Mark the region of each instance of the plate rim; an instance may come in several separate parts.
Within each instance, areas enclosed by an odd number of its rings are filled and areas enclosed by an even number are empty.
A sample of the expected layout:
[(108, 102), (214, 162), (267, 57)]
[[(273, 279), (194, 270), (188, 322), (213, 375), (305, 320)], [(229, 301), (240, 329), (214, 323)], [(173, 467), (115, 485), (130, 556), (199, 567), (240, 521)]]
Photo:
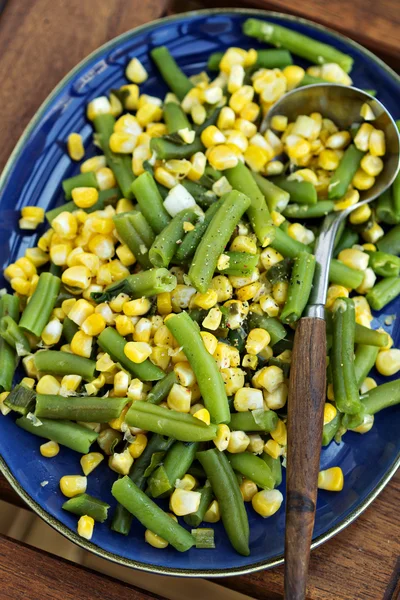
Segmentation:
[[(0, 195), (7, 182), (15, 163), (32, 131), (41, 120), (49, 105), (57, 95), (79, 71), (83, 67), (105, 51), (111, 49), (134, 34), (146, 31), (161, 23), (169, 23), (185, 18), (210, 15), (238, 14), (264, 17), (267, 16), (279, 18), (285, 21), (305, 24), (323, 32), (327, 32), (333, 37), (344, 42), (364, 54), (392, 77), (396, 83), (400, 85), (400, 76), (380, 58), (362, 45), (343, 34), (309, 19), (275, 11), (246, 8), (216, 8), (188, 11), (165, 17), (161, 17), (131, 29), (111, 39), (90, 53), (65, 75), (44, 100), (26, 126), (6, 163), (0, 176)], [(194, 578), (201, 577), (219, 578), (247, 574), (280, 566), (285, 562), (283, 555), (247, 566), (224, 569), (205, 569), (201, 570), (164, 567), (152, 565), (118, 555), (106, 550), (83, 538), (48, 512), (28, 494), (18, 481), (0, 454), (0, 471), (14, 490), (35, 513), (62, 535), (82, 548), (100, 557), (120, 565), (155, 574)], [(382, 491), (400, 466), (400, 451), (391, 466), (363, 502), (337, 525), (318, 537), (312, 542), (311, 550), (313, 550), (343, 530), (363, 513)]]

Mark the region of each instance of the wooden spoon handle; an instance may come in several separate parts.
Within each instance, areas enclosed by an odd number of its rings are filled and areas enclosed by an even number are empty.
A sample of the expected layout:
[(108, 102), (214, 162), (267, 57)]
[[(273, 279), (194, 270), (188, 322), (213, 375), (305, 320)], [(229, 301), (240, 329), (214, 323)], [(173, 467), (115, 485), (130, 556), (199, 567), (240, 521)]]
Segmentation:
[(305, 600), (306, 585), (311, 542), (315, 516), (317, 485), (322, 437), (324, 404), (326, 396), (326, 325), (324, 320), (318, 318), (306, 317), (299, 321), (295, 335), (291, 367), (288, 406), (287, 488), (285, 550), (285, 600)]

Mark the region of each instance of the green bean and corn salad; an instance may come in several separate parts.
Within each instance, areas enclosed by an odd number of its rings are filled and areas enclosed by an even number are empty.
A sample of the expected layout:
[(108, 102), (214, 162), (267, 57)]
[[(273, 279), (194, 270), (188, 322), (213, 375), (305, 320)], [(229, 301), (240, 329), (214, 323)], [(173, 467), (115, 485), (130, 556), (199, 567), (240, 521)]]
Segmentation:
[[(359, 191), (371, 188), (385, 161), (385, 135), (374, 127), (374, 115), (368, 103), (361, 108), (360, 122), (345, 132), (321, 114), (302, 115), (290, 123), (285, 115), (274, 116), (266, 133), (259, 133), (261, 119), (286, 91), (323, 80), (351, 86), (352, 57), (275, 24), (249, 19), (244, 23), (244, 33), (278, 47), (256, 51), (233, 47), (209, 57), (208, 72), (187, 78), (164, 46), (155, 48), (150, 54), (170, 90), (164, 99), (141, 93), (139, 85), (148, 79), (144, 66), (134, 57), (126, 67), (127, 84), (89, 102), (87, 113), (99, 153), (86, 159), (81, 135), (72, 132), (66, 144), (71, 159), (80, 162), (80, 173), (62, 182), (66, 203), (47, 212), (32, 206), (23, 208), (19, 227), (33, 231), (46, 217), (49, 227), (29, 250), (3, 272), (15, 294), (3, 293), (0, 300), (0, 404), (2, 414), (17, 413), (16, 425), (48, 441), (39, 446), (43, 458), (55, 457), (63, 445), (81, 454), (82, 474), (67, 474), (60, 479), (61, 493), (68, 498), (62, 508), (79, 516), (78, 534), (90, 540), (95, 521), (105, 522), (110, 505), (86, 493), (89, 475), (105, 459), (118, 476), (111, 491), (118, 503), (110, 525), (114, 531), (128, 536), (134, 516), (145, 528), (145, 541), (160, 549), (170, 544), (179, 551), (214, 547), (212, 524), (221, 519), (232, 546), (242, 555), (249, 555), (249, 527), (245, 502), (265, 519), (278, 511), (284, 498), (279, 490), (287, 445), (285, 418), (293, 332), (310, 296), (315, 266), (313, 248), (323, 216), (358, 203)], [(400, 294), (400, 176), (391, 189), (370, 206), (360, 206), (351, 214), (336, 241), (326, 308), (328, 336), (328, 387), (324, 414), (323, 445), (340, 440), (347, 430), (362, 434), (371, 430), (376, 412), (400, 402), (400, 380), (378, 385), (368, 374), (375, 365), (381, 375), (392, 376), (400, 370), (400, 352), (386, 332), (371, 329), (372, 309), (380, 310)], [(319, 474), (319, 489), (339, 492), (344, 485), (342, 469), (335, 465)], [(27, 375), (13, 388), (13, 375), (20, 360)], [(314, 63), (306, 70), (293, 63), (293, 53)], [(160, 508), (154, 499), (167, 499), (170, 513)], [(181, 516), (189, 530), (178, 523)]]

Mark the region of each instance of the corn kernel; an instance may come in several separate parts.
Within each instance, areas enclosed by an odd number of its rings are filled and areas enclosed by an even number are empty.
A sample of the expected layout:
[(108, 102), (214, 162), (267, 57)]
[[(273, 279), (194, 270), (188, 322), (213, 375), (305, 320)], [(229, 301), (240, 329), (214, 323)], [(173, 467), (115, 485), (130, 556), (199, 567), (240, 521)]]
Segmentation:
[(274, 430), (270, 432), (271, 437), (278, 443), (282, 446), (286, 446), (287, 444), (287, 431), (285, 423), (279, 419), (277, 427)]
[(340, 200), (335, 201), (335, 205), (334, 210), (336, 211), (343, 210), (358, 203), (360, 196), (358, 190), (350, 189), (346, 193)]
[(217, 500), (213, 500), (207, 509), (203, 518), (203, 521), (209, 523), (215, 523), (219, 521), (221, 519), (219, 505)]
[(210, 414), (208, 410), (204, 408), (202, 408), (194, 413), (193, 416), (198, 419), (202, 421), (208, 425), (210, 424)]
[(60, 384), (58, 380), (54, 376), (50, 375), (43, 375), (39, 380), (36, 387), (37, 394), (42, 394), (57, 395), (60, 390)]
[(216, 290), (218, 295), (218, 302), (223, 302), (229, 300), (232, 296), (233, 288), (227, 276), (219, 275), (213, 278), (210, 285), (211, 288)]
[(50, 441), (45, 443), (40, 446), (40, 451), (41, 455), (47, 458), (51, 458), (55, 456), (59, 453), (60, 449), (58, 442)]
[(365, 173), (371, 177), (375, 177), (379, 175), (382, 171), (384, 165), (382, 159), (378, 156), (374, 156), (371, 154), (365, 154), (361, 160), (360, 166)]
[(125, 73), (127, 79), (136, 84), (140, 84), (147, 80), (148, 75), (146, 70), (138, 58), (131, 59), (126, 68)]
[(375, 177), (367, 174), (364, 170), (360, 168), (357, 171), (352, 180), (352, 184), (356, 189), (361, 190), (368, 190), (374, 185), (375, 181)]
[(83, 539), (91, 540), (93, 534), (94, 526), (94, 519), (90, 516), (84, 515), (79, 518), (77, 526), (77, 531), (79, 536), (85, 538)]
[(323, 424), (325, 425), (329, 423), (336, 417), (337, 411), (336, 407), (332, 404), (327, 402), (324, 406), (324, 411)]
[(248, 389), (243, 387), (245, 380), (244, 378), (245, 374), (240, 368), (232, 367), (221, 368), (221, 375), (224, 382), (226, 394), (229, 396), (232, 396), (242, 389)]
[(343, 473), (340, 467), (333, 467), (326, 470), (320, 471), (318, 477), (318, 488), (330, 491), (342, 491), (344, 484), (344, 480)]
[(369, 259), (369, 255), (362, 251), (355, 249), (351, 248), (349, 249), (345, 249), (340, 252), (338, 256), (339, 260), (349, 267), (357, 270), (364, 271), (368, 267)]
[(175, 515), (179, 516), (183, 516), (194, 513), (198, 510), (200, 504), (201, 496), (200, 492), (186, 490), (178, 488), (174, 490), (174, 491), (170, 498), (170, 504), (169, 502), (170, 509)]
[(228, 448), (231, 432), (229, 428), (226, 424), (219, 424), (217, 427), (217, 434), (213, 441), (218, 450), (222, 452)]
[(111, 106), (109, 101), (106, 96), (101, 96), (94, 99), (88, 103), (87, 108), (87, 115), (88, 119), (92, 121), (98, 116), (102, 114), (109, 114), (111, 111)]
[(190, 412), (191, 396), (191, 392), (189, 388), (182, 386), (178, 384), (174, 384), (171, 389), (168, 395), (167, 399), (167, 403), (169, 408), (178, 412), (188, 413)]
[(287, 401), (288, 393), (288, 387), (286, 383), (282, 383), (272, 392), (268, 392), (265, 388), (263, 391), (264, 402), (270, 410), (279, 410), (285, 406)]
[(75, 323), (80, 326), (81, 326), (88, 317), (94, 313), (94, 308), (88, 301), (83, 299), (79, 299), (72, 305), (67, 314), (70, 319)]
[(74, 354), (78, 355), (83, 357), (90, 358), (92, 349), (93, 338), (87, 335), (82, 331), (78, 331), (74, 336), (70, 344), (71, 350)]
[(260, 352), (269, 344), (271, 339), (269, 333), (263, 329), (257, 328), (250, 331), (247, 338), (246, 343), (246, 352), (251, 355), (256, 355)]
[(18, 294), (23, 295), (21, 296), (26, 296), (29, 294), (30, 288), (30, 283), (26, 279), (19, 277), (15, 277), (11, 279), (10, 283), (13, 290)]
[(139, 364), (145, 361), (150, 356), (152, 352), (152, 348), (148, 343), (142, 342), (128, 342), (124, 347), (124, 353), (126, 357), (134, 363)]
[(45, 345), (50, 346), (58, 343), (61, 337), (62, 333), (62, 326), (61, 322), (57, 319), (51, 319), (47, 324), (41, 333), (41, 337)]
[(200, 334), (202, 338), (204, 344), (207, 351), (212, 355), (215, 353), (217, 347), (218, 341), (216, 337), (212, 334), (208, 332), (201, 331)]
[(234, 403), (235, 409), (239, 412), (245, 412), (249, 410), (263, 409), (263, 396), (261, 390), (247, 387), (243, 387), (235, 392)]
[(123, 311), (125, 315), (130, 316), (142, 316), (146, 314), (150, 310), (151, 306), (150, 301), (146, 298), (138, 298), (140, 299), (133, 300), (126, 302), (123, 306)]
[(196, 381), (195, 375), (189, 363), (190, 362), (177, 362), (174, 367), (174, 371), (178, 379), (178, 382), (183, 386), (187, 387), (191, 387)]
[(147, 529), (146, 528), (145, 535), (145, 541), (150, 545), (155, 548), (162, 549), (166, 548), (169, 545), (167, 541), (157, 534)]
[(123, 452), (119, 453), (115, 453), (109, 457), (108, 466), (114, 471), (122, 475), (128, 475), (134, 460), (129, 451), (129, 448), (126, 448)]
[(202, 322), (202, 326), (207, 329), (214, 331), (218, 329), (220, 325), (222, 318), (222, 314), (221, 310), (217, 307), (210, 309), (207, 315)]
[(161, 108), (151, 103), (147, 103), (140, 107), (136, 114), (137, 122), (143, 127), (153, 122), (160, 121), (162, 117), (163, 112)]
[(354, 138), (354, 143), (357, 149), (361, 151), (367, 152), (369, 147), (369, 143), (370, 137), (373, 131), (374, 131), (374, 127), (369, 123), (363, 123), (357, 132)]
[(102, 168), (106, 167), (106, 158), (102, 154), (98, 156), (94, 156), (88, 159), (81, 164), (80, 169), (81, 173), (95, 172)]
[[(246, 433), (242, 431), (231, 431), (227, 448), (228, 452), (233, 453), (239, 453), (244, 452), (247, 448), (250, 442), (250, 440)], [(215, 439), (214, 442), (215, 444)]]
[(87, 479), (85, 476), (75, 475), (66, 475), (61, 478), (59, 483), (61, 492), (67, 497), (71, 498), (75, 496), (86, 492), (87, 483)]
[(400, 371), (400, 349), (393, 349), (383, 350), (379, 352), (375, 364), (378, 371), (381, 375), (388, 376), (392, 376)]
[(366, 394), (371, 390), (378, 386), (377, 385), (376, 381), (371, 377), (366, 377), (368, 378), (365, 378), (360, 387), (360, 393), (362, 394)]
[(169, 366), (170, 362), (170, 358), (168, 350), (166, 347), (152, 347), (151, 361), (162, 370), (166, 370)]
[(264, 446), (264, 451), (273, 458), (275, 459), (282, 455), (284, 451), (284, 448), (279, 445), (275, 440), (271, 439), (269, 440), (268, 440)]
[(385, 135), (383, 131), (375, 129), (373, 129), (370, 134), (368, 147), (369, 151), (372, 156), (377, 157), (384, 156), (386, 151)]
[(148, 442), (146, 435), (142, 433), (139, 433), (135, 438), (134, 442), (132, 442), (129, 446), (129, 451), (132, 457), (135, 459), (139, 458), (145, 449), (147, 445), (147, 440)]
[(283, 497), (282, 493), (278, 490), (274, 489), (275, 490), (262, 490), (256, 493), (252, 498), (252, 505), (256, 513), (260, 515), (264, 518), (268, 518), (277, 512), (280, 508), (283, 501)]
[(349, 219), (350, 222), (355, 225), (363, 223), (367, 221), (368, 221), (371, 216), (372, 212), (369, 206), (367, 205), (362, 205), (356, 209), (350, 214)]
[(74, 266), (66, 269), (63, 273), (61, 278), (63, 283), (67, 286), (72, 288), (76, 288), (82, 290), (86, 289), (90, 284), (91, 278), (91, 274), (88, 268), (83, 266)]
[(305, 70), (299, 66), (295, 65), (289, 65), (282, 70), (282, 72), (285, 77), (287, 83), (287, 87), (288, 91), (289, 91), (297, 87), (302, 80), (305, 74)]
[(171, 295), (168, 291), (163, 293), (157, 295), (157, 309), (159, 314), (162, 315), (167, 315), (171, 313), (172, 311)]
[(81, 160), (84, 156), (85, 152), (81, 135), (77, 133), (71, 133), (68, 137), (67, 142), (67, 146), (69, 155), (71, 159), (77, 161)]
[(72, 214), (66, 211), (65, 211), (56, 216), (52, 222), (52, 227), (57, 234), (61, 237), (67, 239), (73, 239), (76, 235), (78, 226), (76, 217)]

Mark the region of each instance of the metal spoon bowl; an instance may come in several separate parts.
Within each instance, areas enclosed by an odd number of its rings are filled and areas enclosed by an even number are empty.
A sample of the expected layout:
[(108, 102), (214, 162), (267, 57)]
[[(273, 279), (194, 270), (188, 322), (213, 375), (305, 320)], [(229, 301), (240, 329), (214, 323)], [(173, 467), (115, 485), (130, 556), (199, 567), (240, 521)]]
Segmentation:
[(380, 102), (365, 92), (356, 88), (326, 83), (296, 89), (283, 96), (269, 111), (262, 124), (261, 131), (268, 129), (273, 115), (285, 115), (292, 122), (300, 115), (308, 115), (316, 111), (331, 119), (341, 130), (349, 130), (354, 123), (361, 123), (360, 110), (364, 102), (370, 106), (376, 117), (371, 123), (377, 128), (384, 131), (386, 140), (386, 153), (383, 158), (384, 167), (371, 189), (360, 192), (360, 202), (340, 212), (333, 212), (325, 217), (315, 248), (316, 267), (312, 292), (303, 317), (298, 321), (295, 336), (290, 377), (288, 408), (287, 484), (285, 548), (285, 600), (303, 600), (305, 596), (310, 547), (314, 525), (324, 406), (326, 397), (326, 346), (325, 307), (329, 278), (329, 269), (335, 237), (340, 224), (355, 209), (376, 199), (391, 185), (398, 171), (400, 142), (398, 130), (391, 116)]

